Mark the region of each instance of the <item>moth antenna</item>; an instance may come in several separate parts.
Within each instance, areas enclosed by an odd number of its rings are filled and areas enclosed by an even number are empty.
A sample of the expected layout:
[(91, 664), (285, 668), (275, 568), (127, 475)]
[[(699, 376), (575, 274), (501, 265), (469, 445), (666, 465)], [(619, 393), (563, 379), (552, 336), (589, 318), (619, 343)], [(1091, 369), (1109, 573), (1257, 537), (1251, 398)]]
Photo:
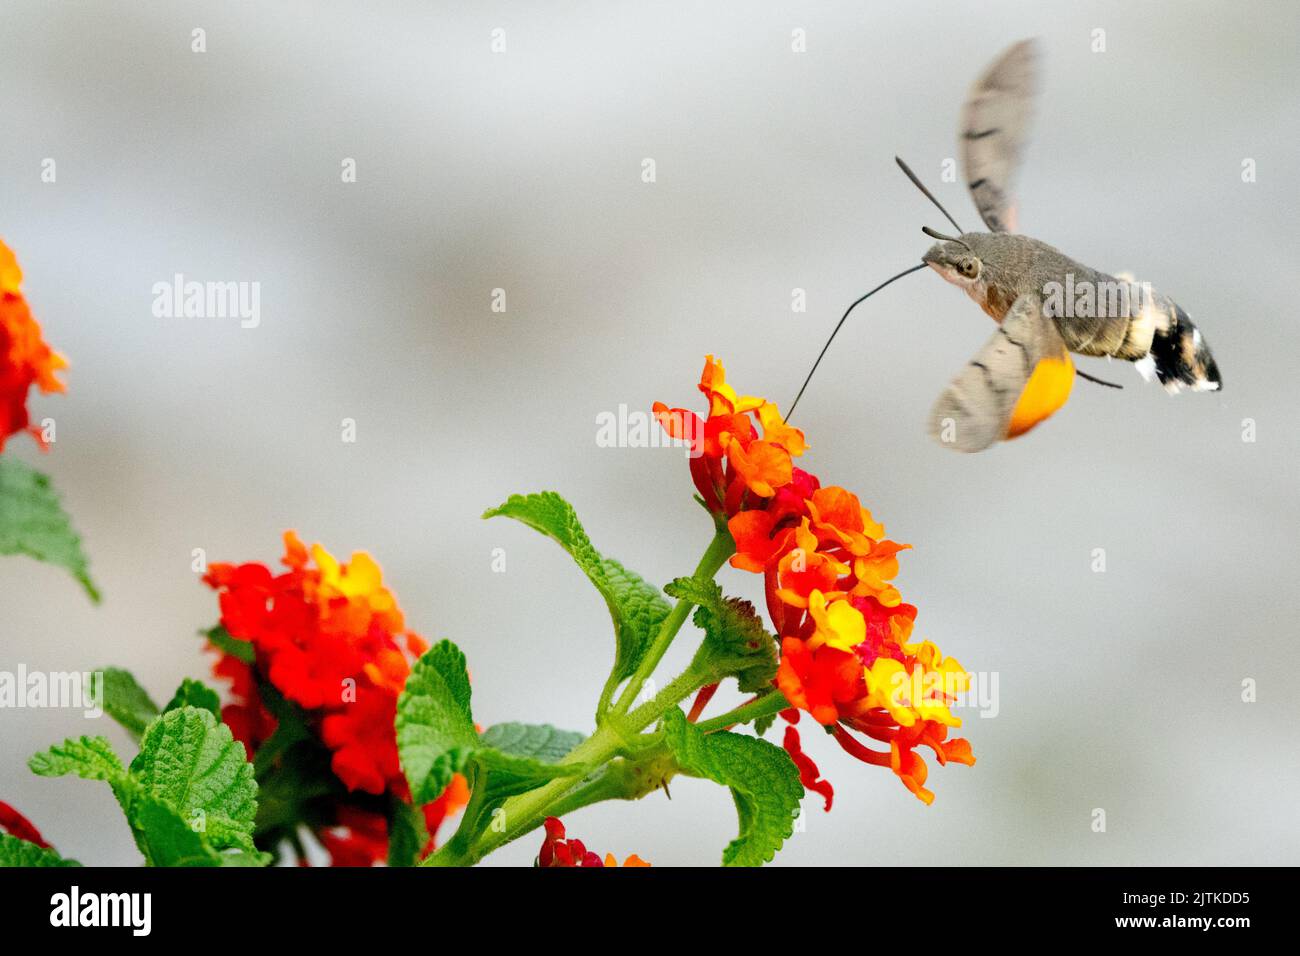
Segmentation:
[(840, 319), (818, 356), (783, 419), (787, 424), (794, 410), (833, 340), (854, 308), (871, 296), (900, 278), (921, 269), (926, 268), (927, 264), (922, 262), (903, 271), (890, 278), (860, 297), (851, 304)]
[(973, 249), (959, 237), (948, 236), (924, 226), (920, 229), (925, 235), (939, 240), (955, 242), (961, 245), (973, 253)]
[(896, 156), (895, 159), (897, 164), (917, 188), (936, 206), (958, 231), (959, 234), (964, 234), (965, 230), (957, 224), (955, 220), (929, 190), (924, 186), (916, 175), (902, 159)]

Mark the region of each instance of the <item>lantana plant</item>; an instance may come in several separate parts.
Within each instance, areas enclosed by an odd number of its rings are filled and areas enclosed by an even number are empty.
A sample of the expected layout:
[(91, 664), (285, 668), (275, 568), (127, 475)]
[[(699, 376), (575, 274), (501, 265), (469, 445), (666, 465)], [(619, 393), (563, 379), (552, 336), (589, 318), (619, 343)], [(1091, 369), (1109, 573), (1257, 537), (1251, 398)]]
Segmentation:
[[(322, 845), (334, 865), (470, 866), (507, 843), (533, 835), (539, 867), (619, 865), (568, 834), (563, 818), (600, 801), (642, 799), (681, 775), (710, 780), (732, 791), (740, 828), (721, 854), (726, 866), (768, 863), (792, 833), (807, 791), (831, 810), (834, 790), (802, 748), (797, 726), (804, 714), (855, 759), (891, 771), (911, 794), (930, 804), (924, 748), (940, 763), (974, 763), (969, 743), (948, 733), (961, 723), (951, 709), (968, 682), (965, 670), (930, 642), (911, 639), (917, 613), (894, 585), (902, 550), (851, 491), (828, 485), (793, 463), (808, 451), (804, 436), (766, 399), (739, 395), (726, 381), (722, 365), (709, 356), (700, 383), (706, 413), (656, 403), (653, 414), (668, 435), (687, 448), (695, 498), (707, 514), (708, 540), (693, 571), (659, 588), (595, 548), (570, 504), (555, 491), (513, 496), (483, 516), (512, 518), (551, 538), (569, 555), (609, 609), (613, 629), (612, 667), (603, 687), (593, 690), (594, 726), (585, 734), (540, 723), (478, 723), (465, 654), (450, 640), (430, 645), (408, 625), (375, 560), (361, 552), (344, 562), (286, 532), (281, 571), (257, 562), (212, 564), (203, 581), (216, 593), (216, 623), (200, 632), (222, 691), (187, 678), (162, 707), (125, 670), (103, 670), (103, 707), (139, 744), (129, 764), (102, 735), (70, 739), (30, 758), (29, 768), (43, 776), (75, 775), (109, 783), (147, 865), (245, 866), (311, 859), (310, 841)], [(9, 432), (26, 428), (26, 388), (46, 384), (62, 360), (44, 348), (17, 290), (16, 266), (0, 267), (5, 293), (4, 399)], [(0, 865), (71, 865), (16, 808), (0, 805)], [(49, 502), (14, 493), (8, 476), (0, 491), (0, 543), (23, 537)], [(651, 679), (689, 619), (698, 629), (689, 666), (666, 682)], [(765, 608), (726, 594), (717, 578), (725, 566), (762, 576)], [(745, 700), (720, 714), (705, 716), (719, 684), (734, 680)], [(778, 718), (784, 722), (780, 746), (764, 738)], [(41, 558), (40, 547), (12, 548)], [(647, 865), (631, 853), (623, 866)]]

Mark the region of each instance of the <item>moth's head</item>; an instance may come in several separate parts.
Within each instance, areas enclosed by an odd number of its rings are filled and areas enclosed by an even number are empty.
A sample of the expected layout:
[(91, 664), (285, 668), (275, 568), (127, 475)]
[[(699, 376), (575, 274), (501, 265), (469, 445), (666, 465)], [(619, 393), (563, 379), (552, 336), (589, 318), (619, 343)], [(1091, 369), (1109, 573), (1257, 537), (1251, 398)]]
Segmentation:
[(957, 237), (945, 236), (924, 226), (923, 233), (939, 240), (922, 256), (922, 261), (941, 275), (945, 280), (962, 287), (969, 287), (980, 280), (984, 273), (984, 264), (973, 241), (976, 237), (968, 235)]

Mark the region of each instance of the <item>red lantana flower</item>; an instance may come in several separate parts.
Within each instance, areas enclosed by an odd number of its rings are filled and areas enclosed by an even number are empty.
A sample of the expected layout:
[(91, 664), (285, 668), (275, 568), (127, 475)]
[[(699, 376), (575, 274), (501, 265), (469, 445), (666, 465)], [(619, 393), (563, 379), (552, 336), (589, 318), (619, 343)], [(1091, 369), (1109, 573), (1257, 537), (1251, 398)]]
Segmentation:
[(318, 839), (330, 854), (333, 866), (346, 867), (369, 867), (386, 857), (388, 846), (388, 833), (387, 818), (382, 814), (344, 805), (338, 808), (336, 825), (318, 832)]
[[(554, 817), (548, 817), (543, 821), (546, 834), (536, 862), (539, 868), (613, 867), (620, 866), (613, 854), (607, 853), (603, 859), (597, 854), (587, 849), (580, 839), (566, 839), (566, 830), (562, 822)], [(635, 854), (630, 854), (621, 867), (643, 868), (651, 866)]]
[[(284, 537), (286, 571), (276, 574), (260, 563), (212, 564), (204, 581), (218, 591), (222, 625), (231, 638), (252, 645), (252, 665), (222, 652), (213, 673), (230, 681), (230, 699), (221, 716), (252, 757), (278, 728), (261, 688), (267, 685), (306, 714), (311, 729), (330, 754), (330, 769), (349, 791), (410, 801), (409, 787), (400, 767), (394, 728), (396, 705), (414, 658), (428, 648), (424, 639), (408, 629), (393, 594), (383, 585), (381, 569), (366, 553), (355, 553), (349, 563), (341, 563), (318, 544), (308, 550), (291, 530)], [(345, 804), (337, 808), (335, 824), (316, 829), (337, 865), (355, 865), (383, 860), (387, 845), (386, 817), (372, 809)], [(432, 835), (444, 818), (464, 806), (468, 795), (464, 780), (458, 777), (439, 799), (422, 809)]]
[[(975, 763), (966, 739), (947, 739), (948, 730), (961, 724), (949, 708), (968, 686), (968, 674), (953, 658), (944, 658), (932, 642), (909, 642), (918, 609), (904, 602), (892, 581), (899, 571), (898, 553), (910, 547), (884, 538), (884, 530), (854, 494), (841, 487), (827, 486), (792, 462), (808, 449), (802, 431), (785, 424), (775, 405), (762, 398), (740, 395), (726, 382), (723, 366), (709, 355), (698, 387), (708, 399), (708, 418), (656, 402), (653, 413), (670, 436), (691, 442), (691, 477), (706, 506), (727, 525), (736, 545), (732, 566), (763, 575), (768, 615), (780, 638), (782, 652), (776, 682), (797, 715), (801, 709), (826, 728), (848, 753), (866, 762), (890, 768), (911, 792), (928, 804), (935, 798), (924, 786), (928, 769), (915, 748), (927, 746), (940, 762)], [(789, 727), (785, 742), (806, 786), (822, 794), (829, 810), (833, 791), (801, 748), (798, 733)], [(883, 752), (866, 746), (851, 730), (887, 746)]]
[(7, 803), (0, 802), (0, 830), (5, 832), (14, 837), (34, 844), (42, 848), (51, 848), (50, 844), (44, 839), (39, 831), (23, 814)]
[(44, 449), (46, 444), (40, 430), (29, 424), (29, 415), (26, 403), (30, 387), (35, 386), (45, 393), (65, 391), (65, 385), (54, 374), (67, 366), (66, 360), (47, 345), (21, 291), (22, 273), (11, 250), (0, 240), (0, 452), (10, 436), (21, 431), (29, 432)]

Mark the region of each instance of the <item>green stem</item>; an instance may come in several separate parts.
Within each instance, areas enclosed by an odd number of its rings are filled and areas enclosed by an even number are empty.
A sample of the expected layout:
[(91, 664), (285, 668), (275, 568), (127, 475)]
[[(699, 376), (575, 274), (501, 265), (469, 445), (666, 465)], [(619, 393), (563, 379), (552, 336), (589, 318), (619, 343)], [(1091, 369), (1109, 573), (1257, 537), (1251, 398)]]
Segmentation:
[[(570, 776), (556, 779), (539, 788), (511, 798), (502, 806), (504, 828), (483, 833), (468, 852), (449, 855), (445, 862), (430, 858), (431, 865), (471, 865), (503, 844), (521, 836), (537, 826), (548, 813), (549, 807), (581, 784)], [(561, 763), (585, 763), (595, 766), (602, 766), (616, 756), (623, 745), (623, 739), (612, 725), (606, 724), (562, 759)]]
[(455, 866), (468, 865), (462, 861), (468, 858), (469, 851), (478, 827), (478, 819), (483, 810), (485, 788), (479, 785), (478, 774), (476, 770), (468, 782), (471, 788), (471, 795), (462, 815), (458, 828), (449, 841), (426, 860), (422, 865), (441, 866)]
[(762, 717), (774, 715), (791, 706), (780, 691), (774, 691), (766, 695), (736, 708), (722, 715), (700, 722), (696, 725), (697, 729), (704, 733), (722, 730), (737, 724), (749, 723)]
[[(613, 710), (614, 714), (627, 714), (644, 684), (656, 668), (695, 605), (686, 600), (679, 600), (671, 610), (629, 681)], [(699, 580), (712, 580), (718, 571), (735, 550), (735, 544), (725, 524), (718, 523), (715, 535), (692, 576)]]
[(619, 758), (609, 763), (599, 775), (549, 807), (547, 815), (559, 817), (593, 804), (609, 800), (637, 800), (662, 788), (679, 770), (674, 759), (665, 746), (661, 745), (637, 758)]
[[(664, 714), (712, 679), (711, 674), (688, 668), (653, 699), (626, 716), (609, 715), (597, 731), (559, 762), (565, 764), (582, 762), (598, 769), (629, 750), (629, 741)], [(502, 830), (483, 833), (474, 845), (464, 854), (449, 852), (442, 861), (430, 857), (429, 865), (471, 865), (495, 849), (524, 835), (539, 826), (546, 816), (554, 815), (554, 806), (569, 806), (585, 785), (571, 777), (556, 779), (539, 788), (507, 800), (503, 807), (505, 826)], [(594, 801), (585, 799), (582, 806)]]
[[(595, 779), (564, 796), (547, 808), (547, 816), (562, 817), (574, 811), (599, 802), (622, 798), (625, 788), (623, 782), (615, 778), (608, 773), (604, 773)], [(606, 765), (610, 769), (619, 762), (615, 760)]]
[(654, 698), (639, 707), (623, 718), (623, 725), (628, 736), (640, 732), (658, 720), (669, 709), (675, 706), (705, 685), (716, 680), (716, 676), (712, 671), (688, 667)]

